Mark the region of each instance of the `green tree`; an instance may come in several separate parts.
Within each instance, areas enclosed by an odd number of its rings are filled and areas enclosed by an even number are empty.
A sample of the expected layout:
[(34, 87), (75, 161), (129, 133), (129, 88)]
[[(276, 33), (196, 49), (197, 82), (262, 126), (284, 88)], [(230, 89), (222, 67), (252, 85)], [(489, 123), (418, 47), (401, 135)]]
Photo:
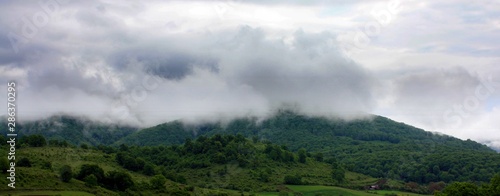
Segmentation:
[(332, 168), (332, 174), (331, 172), (332, 179), (333, 179), (339, 183), (340, 183), (344, 182), (345, 178), (345, 171), (341, 166), (336, 160), (336, 159), (331, 158), (333, 159), (328, 160), (331, 162)]
[[(127, 169), (133, 171), (140, 171), (138, 170), (142, 169), (143, 165), (139, 165), (141, 164), (136, 160), (140, 160), (132, 157), (128, 155), (125, 155), (123, 159), (123, 164), (122, 166)], [(144, 161), (141, 162), (144, 163)]]
[(166, 179), (163, 175), (155, 175), (155, 176), (151, 178), (150, 183), (152, 187), (152, 188), (157, 189), (165, 189), (165, 185)]
[(284, 183), (290, 185), (299, 185), (303, 184), (302, 179), (303, 178), (299, 175), (298, 175), (290, 176), (292, 175), (288, 175), (284, 177)]
[(315, 154), (314, 155), (314, 159), (319, 162), (322, 162), (323, 160), (323, 153), (319, 152)]
[(112, 171), (108, 172), (104, 181), (106, 186), (110, 189), (115, 190), (124, 191), (134, 185), (132, 178), (129, 174), (125, 172), (115, 171)]
[(0, 146), (4, 145), (5, 143), (6, 145), (7, 139), (7, 138), (2, 135), (0, 135)]
[(120, 165), (123, 166), (125, 161), (125, 156), (127, 155), (123, 152), (118, 152), (115, 157), (115, 161)]
[(495, 175), (494, 176), (490, 181), (489, 193), (491, 193), (491, 195), (498, 196), (500, 196), (500, 173), (499, 173)]
[(93, 174), (97, 179), (98, 182), (102, 182), (105, 176), (104, 177), (104, 172), (102, 168), (101, 169), (98, 165), (92, 164), (83, 164), (82, 166), (81, 164), (80, 170), (76, 178), (80, 180), (82, 180), (86, 177)]
[(454, 182), (446, 187), (442, 192), (443, 194), (439, 193), (437, 193), (441, 195), (454, 196), (479, 196), (479, 193), (478, 188), (475, 184), (468, 182)]
[(301, 148), (298, 152), (299, 159), (297, 160), (301, 163), (306, 163), (307, 154), (305, 149), (303, 148)]
[(140, 158), (137, 158), (136, 160), (136, 164), (137, 163), (135, 167), (136, 171), (138, 171), (143, 170), (145, 163), (146, 163), (144, 159)]
[(73, 175), (72, 173), (72, 169), (71, 166), (67, 165), (63, 165), (60, 169), (60, 172), (59, 172), (61, 180), (64, 182), (69, 182), (71, 179)]
[(345, 170), (341, 168), (336, 168), (338, 169), (333, 169), (332, 172), (332, 179), (336, 180), (339, 184), (340, 183), (344, 182), (345, 178)]
[(86, 186), (90, 187), (94, 187), (98, 185), (97, 178), (94, 174), (91, 174), (87, 176), (82, 180), (84, 181)]
[(281, 148), (274, 146), (270, 152), (269, 155), (272, 160), (279, 161), (282, 159), (282, 153), (283, 153), (281, 149)]
[(87, 144), (83, 143), (81, 143), (80, 146), (80, 148), (84, 149), (88, 149), (89, 148)]
[(0, 157), (0, 168), (2, 171), (2, 173), (7, 173), (7, 171), (9, 168), (10, 167), (8, 159), (6, 157), (2, 157), (1, 159)]
[(271, 175), (271, 171), (269, 168), (269, 171), (262, 171), (258, 172), (258, 180), (262, 182), (269, 182), (270, 180)]
[(258, 142), (259, 141), (259, 137), (257, 136), (253, 136), (252, 139), (252, 141), (254, 144)]
[(155, 175), (155, 168), (153, 164), (149, 163), (148, 163), (144, 165), (143, 172), (146, 175), (151, 176)]
[(122, 151), (128, 151), (129, 149), (129, 148), (126, 144), (122, 144), (119, 146), (119, 150)]
[(41, 135), (32, 135), (28, 136), (23, 136), (21, 139), (21, 143), (27, 143), (29, 146), (34, 147), (42, 147), (46, 145), (47, 144), (45, 138)]

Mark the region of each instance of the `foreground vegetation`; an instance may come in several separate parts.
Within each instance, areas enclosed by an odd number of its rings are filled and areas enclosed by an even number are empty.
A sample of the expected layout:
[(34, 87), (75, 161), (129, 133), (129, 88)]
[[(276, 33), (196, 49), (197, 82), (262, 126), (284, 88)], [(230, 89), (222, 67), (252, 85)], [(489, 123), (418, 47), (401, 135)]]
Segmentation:
[[(118, 147), (104, 146), (93, 147), (86, 145), (74, 146), (62, 141), (51, 140), (47, 141), (41, 135), (24, 136), (17, 152), (16, 183), (16, 190), (12, 190), (6, 186), (0, 188), (2, 194), (20, 195), (25, 194), (49, 194), (56, 193), (62, 195), (117, 195), (121, 194), (132, 195), (258, 195), (312, 194), (313, 189), (320, 193), (348, 192), (354, 195), (370, 195), (364, 188), (368, 185), (378, 184), (381, 180), (345, 170), (335, 159), (324, 160), (320, 153), (309, 153), (304, 150), (292, 152), (285, 146), (280, 146), (267, 142), (251, 141), (239, 135), (216, 135), (212, 137), (202, 137), (195, 140), (187, 140), (183, 145), (143, 147), (122, 145)], [(384, 179), (384, 184), (399, 184), (403, 190), (404, 183)], [(2, 173), (0, 183), (7, 184), (6, 173)], [(6, 172), (6, 160), (2, 158), (1, 167)], [(4, 144), (1, 154), (7, 150)]]

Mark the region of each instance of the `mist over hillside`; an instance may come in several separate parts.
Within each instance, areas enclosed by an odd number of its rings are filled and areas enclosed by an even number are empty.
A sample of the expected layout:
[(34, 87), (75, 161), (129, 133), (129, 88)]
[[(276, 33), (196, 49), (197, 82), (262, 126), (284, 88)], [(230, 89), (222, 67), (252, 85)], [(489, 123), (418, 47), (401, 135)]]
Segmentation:
[[(395, 0), (209, 0), (170, 1), (52, 0), (28, 1), (0, 0), (0, 85), (0, 103), (0, 129), (0, 151), (9, 156), (0, 159), (4, 183), (13, 188), (14, 176), (31, 189), (81, 190), (98, 195), (199, 195), (256, 195), (269, 190), (277, 194), (310, 195), (297, 186), (313, 185), (326, 186), (328, 191), (313, 194), (346, 195), (354, 189), (364, 190), (366, 194), (401, 195), (406, 193), (384, 191), (393, 190), (448, 196), (471, 190), (463, 195), (496, 195), (500, 190), (500, 175), (492, 176), (500, 170), (500, 16), (500, 1), (432, 0), (407, 1)], [(14, 193), (0, 188), (0, 196)], [(5, 172), (19, 162), (18, 170)], [(16, 161), (12, 155), (17, 149), (20, 155)], [(50, 194), (28, 191), (34, 195)], [(362, 190), (351, 195), (365, 195)], [(100, 185), (99, 192), (91, 189)], [(148, 193), (142, 194), (140, 186)]]
[[(346, 120), (339, 118), (328, 118), (301, 114), (294, 111), (284, 109), (265, 119), (254, 117), (237, 118), (227, 121), (215, 121), (200, 123), (174, 121), (163, 123), (149, 128), (139, 129), (131, 127), (104, 124), (68, 116), (58, 116), (21, 125), (20, 130), (22, 134), (42, 134), (50, 140), (65, 140), (76, 145), (84, 144), (99, 145), (155, 146), (162, 145), (179, 145), (185, 143), (186, 139), (195, 140), (201, 137), (208, 137), (221, 134), (226, 135), (239, 135), (259, 141), (267, 141), (281, 145), (293, 151), (297, 151), (302, 148), (312, 152), (321, 153), (328, 158), (334, 158), (344, 165), (347, 170), (375, 177), (396, 179), (420, 183), (460, 181), (471, 179), (478, 181), (484, 181), (492, 177), (495, 172), (500, 169), (500, 154), (485, 145), (469, 140), (462, 140), (446, 135), (429, 132), (403, 123), (399, 123), (384, 117), (374, 115), (369, 118), (352, 120)], [(462, 170), (468, 165), (473, 165), (474, 170)]]
[[(20, 135), (24, 135), (41, 134), (49, 138), (58, 139), (64, 139), (76, 145), (83, 143), (94, 145), (98, 145), (102, 144), (107, 145), (120, 141), (120, 143), (144, 145), (137, 142), (146, 139), (130, 139), (126, 143), (128, 135), (143, 131), (143, 135), (150, 130), (167, 125), (179, 125), (178, 130), (174, 135), (182, 132), (182, 137), (173, 138), (171, 134), (164, 133), (157, 138), (146, 137), (158, 142), (153, 144), (167, 144), (182, 143), (185, 138), (194, 138), (200, 135), (206, 134), (211, 129), (226, 130), (222, 133), (231, 133), (229, 134), (244, 133), (248, 137), (256, 135), (248, 134), (248, 126), (237, 130), (232, 125), (240, 123), (245, 123), (255, 129), (257, 136), (265, 138), (265, 134), (256, 130), (267, 129), (262, 127), (264, 123), (277, 118), (287, 113), (310, 119), (319, 119), (326, 121), (348, 123), (358, 123), (371, 122), (378, 119), (385, 119), (385, 117), (360, 112), (347, 114), (342, 116), (336, 115), (320, 115), (316, 114), (312, 115), (300, 111), (296, 105), (285, 105), (273, 112), (269, 112), (264, 116), (252, 116), (248, 115), (240, 117), (217, 116), (217, 117), (193, 119), (181, 119), (169, 122), (165, 122), (155, 126), (147, 127), (117, 123), (95, 121), (85, 116), (57, 115), (47, 118), (39, 120), (22, 122), (19, 127)], [(500, 153), (500, 148), (490, 145), (493, 142), (487, 142), (476, 141)], [(448, 137), (452, 138), (452, 136), (437, 132), (428, 132), (427, 134), (437, 137)], [(414, 133), (397, 133), (403, 138)], [(421, 129), (415, 128), (410, 125), (407, 125), (415, 131), (424, 131)], [(286, 126), (290, 129), (295, 129), (296, 127), (290, 126)], [(1, 123), (6, 124), (5, 118)], [(398, 122), (406, 127), (406, 124)], [(345, 130), (346, 133), (353, 130)], [(389, 120), (393, 123), (399, 123), (393, 121)], [(391, 137), (386, 135), (384, 138)], [(1, 130), (7, 126), (3, 126)]]
[[(190, 121), (230, 119), (248, 116), (267, 117), (285, 104), (297, 106), (304, 114), (316, 116), (334, 116), (355, 120), (360, 112), (384, 116), (431, 131), (440, 132), (460, 138), (487, 141), (490, 146), (500, 147), (499, 122), (500, 72), (497, 40), (496, 9), (500, 6), (495, 2), (479, 3), (472, 9), (465, 9), (469, 2), (434, 2), (406, 1), (392, 5), (382, 1), (312, 1), (305, 3), (297, 1), (170, 1), (107, 3), (93, 1), (49, 1), (42, 5), (19, 1), (0, 2), (0, 41), (0, 83), (17, 82), (19, 121), (38, 120), (61, 114), (86, 117), (100, 122), (146, 127), (179, 119)], [(6, 93), (0, 93), (0, 100), (6, 100)], [(6, 105), (0, 105), (0, 111), (6, 111)], [(471, 20), (471, 18), (487, 18), (484, 20)]]
[[(77, 116), (60, 115), (62, 116), (51, 116), (51, 117), (35, 121), (28, 121), (21, 123), (17, 123), (16, 128), (19, 138), (26, 135), (30, 135), (39, 134), (45, 136), (47, 139), (54, 140), (66, 141), (74, 145), (86, 144), (93, 145), (109, 145), (126, 136), (139, 130), (139, 128), (131, 126), (104, 123), (97, 121), (93, 121), (87, 118), (81, 116), (75, 117)], [(2, 120), (1, 123), (0, 131), (6, 132), (7, 124), (7, 120)]]

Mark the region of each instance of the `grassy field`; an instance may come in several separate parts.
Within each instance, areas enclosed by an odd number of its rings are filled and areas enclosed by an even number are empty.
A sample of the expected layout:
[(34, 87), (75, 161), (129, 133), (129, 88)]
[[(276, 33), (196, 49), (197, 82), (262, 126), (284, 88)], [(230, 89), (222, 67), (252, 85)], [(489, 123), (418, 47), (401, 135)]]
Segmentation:
[(305, 196), (328, 195), (335, 195), (354, 196), (371, 196), (376, 194), (367, 193), (362, 191), (360, 191), (347, 189), (338, 187), (322, 186), (293, 186), (289, 185), (291, 186), (286, 186), (295, 192), (299, 192), (303, 194)]
[(382, 190), (373, 191), (379, 195), (390, 195), (407, 196), (421, 196), (423, 195), (412, 193), (398, 191)]
[[(295, 193), (297, 192), (302, 194), (304, 196), (316, 196), (320, 195), (329, 196), (364, 196), (387, 195), (410, 196), (424, 196), (417, 194), (397, 191), (387, 191), (383, 190), (377, 191), (365, 191), (353, 190), (339, 187), (329, 186), (316, 186), (294, 185), (285, 186)], [(276, 192), (263, 192), (256, 195), (263, 196), (276, 196), (280, 194)], [(289, 195), (293, 195), (293, 193), (289, 193)]]
[(72, 191), (5, 191), (0, 193), (2, 193), (2, 195), (21, 196), (33, 196), (35, 195), (40, 196), (44, 195), (42, 196), (94, 196), (94, 194), (86, 193), (88, 192)]
[[(298, 163), (291, 164), (263, 162), (261, 167), (255, 169), (241, 168), (234, 163), (199, 169), (178, 169), (178, 173), (186, 177), (187, 184), (196, 188), (188, 194), (193, 195), (216, 195), (223, 192), (229, 195), (252, 195), (249, 193), (257, 193), (257, 195), (279, 195), (278, 191), (287, 192), (291, 195), (295, 192), (299, 192), (305, 195), (335, 195), (356, 196), (393, 194), (415, 196), (418, 195), (393, 191), (379, 191), (370, 193), (363, 191), (340, 188), (332, 179), (330, 173), (330, 165), (309, 160), (306, 164)], [(12, 190), (6, 186), (0, 187), (0, 195), (56, 195), (65, 196), (80, 195), (84, 196), (95, 195), (118, 195), (118, 193), (98, 186), (92, 188), (85, 186), (84, 182), (74, 179), (67, 183), (62, 182), (59, 177), (59, 169), (64, 165), (70, 165), (75, 173), (81, 164), (98, 164), (105, 172), (124, 169), (116, 163), (114, 154), (109, 155), (96, 150), (76, 148), (62, 148), (54, 147), (32, 148), (27, 147), (18, 149), (17, 157), (29, 157), (33, 167), (16, 167), (16, 190)], [(379, 179), (357, 173), (346, 171), (346, 184), (357, 188), (376, 183)], [(282, 186), (284, 175), (302, 175), (302, 182), (309, 184), (314, 184), (323, 186)], [(142, 183), (148, 183), (151, 177), (135, 172), (129, 172), (139, 188)], [(183, 191), (186, 186), (167, 179), (166, 185), (168, 192)], [(258, 175), (267, 169), (271, 171), (268, 183), (257, 180)], [(0, 173), (0, 184), (7, 184), (6, 174)], [(146, 191), (145, 195), (169, 195), (166, 193), (160, 193), (152, 191)], [(45, 162), (51, 162), (51, 168), (42, 167)], [(388, 183), (399, 184), (400, 182), (389, 180)], [(224, 175), (217, 174), (222, 170), (226, 171)], [(5, 154), (5, 149), (0, 149), (0, 153)], [(238, 189), (233, 187), (244, 187)]]

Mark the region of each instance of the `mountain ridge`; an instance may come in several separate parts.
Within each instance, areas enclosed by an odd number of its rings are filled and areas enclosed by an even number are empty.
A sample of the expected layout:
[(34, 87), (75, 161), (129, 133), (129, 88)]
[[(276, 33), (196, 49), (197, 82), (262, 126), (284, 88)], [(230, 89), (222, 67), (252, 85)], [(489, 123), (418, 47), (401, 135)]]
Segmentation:
[(322, 117), (313, 117), (290, 111), (284, 110), (279, 112), (274, 116), (264, 120), (260, 120), (254, 117), (237, 118), (225, 123), (219, 122), (190, 124), (179, 121), (173, 121), (142, 129), (124, 127), (108, 125), (84, 125), (87, 121), (83, 121), (66, 116), (55, 119), (53, 123), (60, 122), (66, 125), (54, 132), (47, 129), (47, 122), (35, 122), (23, 126), (19, 129), (21, 134), (41, 134), (50, 139), (64, 139), (75, 145), (86, 143), (94, 145), (113, 145), (117, 146), (121, 144), (143, 146), (174, 145), (182, 145), (186, 139), (195, 139), (201, 136), (212, 136), (217, 134), (230, 135), (241, 135), (252, 140), (267, 141), (284, 146), (293, 151), (297, 151), (303, 148), (310, 152), (321, 153), (327, 158), (335, 158), (350, 171), (380, 178), (390, 178), (408, 182), (427, 183), (441, 181), (447, 182), (456, 181), (473, 181), (484, 182), (491, 178), (493, 174), (500, 170), (500, 154), (483, 144), (470, 140), (462, 140), (451, 136), (435, 134), (382, 116), (375, 116), (370, 119), (351, 120), (333, 119)]
[[(441, 137), (447, 137), (457, 139), (465, 142), (469, 141), (473, 141), (494, 151), (500, 152), (500, 150), (489, 146), (479, 141), (469, 139), (463, 140), (450, 135), (438, 132), (431, 132), (402, 122), (398, 122), (386, 117), (378, 115), (372, 115), (368, 118), (349, 120), (344, 120), (340, 118), (330, 118), (314, 116), (308, 116), (294, 111), (284, 110), (269, 118), (263, 120), (252, 116), (240, 118), (236, 118), (223, 123), (222, 121), (210, 121), (199, 123), (185, 122), (181, 120), (174, 120), (147, 127), (143, 127), (127, 125), (122, 125), (111, 123), (105, 123), (89, 119), (81, 116), (63, 115), (56, 115), (38, 120), (27, 121), (22, 123), (18, 123), (18, 131), (19, 135), (41, 134), (48, 138), (53, 138), (62, 134), (57, 131), (62, 131), (62, 127), (67, 127), (69, 125), (75, 125), (77, 130), (83, 132), (87, 132), (91, 129), (100, 129), (104, 133), (106, 130), (111, 132), (119, 130), (117, 139), (116, 137), (114, 142), (107, 142), (101, 143), (89, 137), (89, 133), (81, 134), (88, 136), (81, 140), (76, 140), (76, 142), (70, 138), (66, 138), (56, 137), (56, 139), (65, 139), (77, 146), (81, 142), (93, 145), (106, 144), (104, 145), (112, 144), (116, 142), (122, 143), (119, 141), (145, 130), (147, 131), (156, 128), (165, 128), (173, 126), (185, 129), (188, 133), (184, 134), (185, 138), (175, 138), (182, 143), (186, 137), (196, 137), (205, 133), (210, 127), (220, 129), (219, 131), (226, 129), (228, 126), (240, 123), (248, 123), (248, 121), (255, 121), (251, 124), (256, 130), (258, 125), (265, 121), (273, 118), (280, 114), (295, 114), (298, 116), (313, 119), (332, 120), (347, 123), (353, 123), (377, 120), (390, 121), (402, 126), (407, 126), (416, 131), (422, 131)], [(234, 127), (229, 129), (230, 132), (236, 133)], [(5, 131), (5, 126), (1, 126), (0, 131)], [(2, 125), (8, 123), (4, 120), (0, 121)], [(385, 137), (390, 138), (390, 135)], [(393, 142), (397, 142), (395, 139)], [(171, 141), (167, 139), (166, 141)]]
[(311, 117), (289, 111), (283, 111), (272, 117), (259, 123), (254, 117), (236, 119), (224, 125), (220, 123), (207, 123), (199, 125), (187, 125), (179, 121), (165, 123), (136, 132), (119, 140), (115, 145), (123, 144), (148, 146), (159, 145), (177, 145), (182, 143), (185, 138), (195, 139), (200, 136), (211, 136), (217, 134), (238, 134), (257, 140), (267, 140), (273, 143), (286, 146), (294, 152), (304, 147), (307, 151), (323, 153), (327, 157), (338, 159), (348, 170), (375, 177), (397, 179), (409, 182), (426, 183), (441, 181), (449, 182), (454, 181), (487, 181), (491, 175), (500, 169), (500, 155), (492, 149), (483, 144), (470, 140), (462, 140), (448, 135), (439, 135), (402, 123), (391, 120), (385, 117), (377, 116), (369, 120), (365, 119), (348, 121), (338, 119), (334, 120), (321, 117)]

